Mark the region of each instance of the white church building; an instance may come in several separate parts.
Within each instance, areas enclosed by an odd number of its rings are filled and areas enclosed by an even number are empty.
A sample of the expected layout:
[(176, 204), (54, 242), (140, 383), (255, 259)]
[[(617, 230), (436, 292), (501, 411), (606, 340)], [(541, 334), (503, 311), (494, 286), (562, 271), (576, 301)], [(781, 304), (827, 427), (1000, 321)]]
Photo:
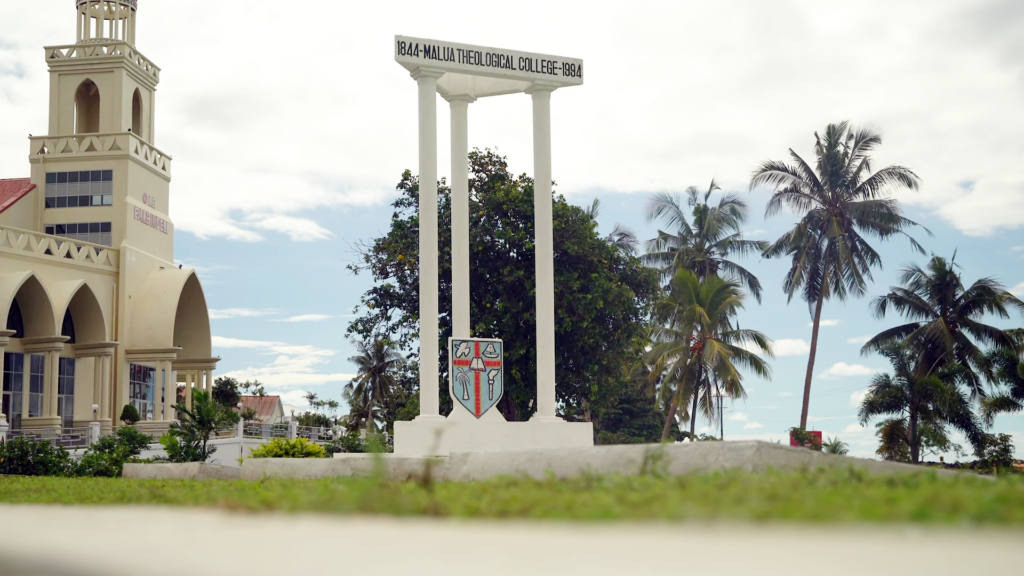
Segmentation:
[(219, 359), (212, 357), (209, 319), (204, 291), (195, 271), (174, 264), (174, 226), (168, 215), (172, 158), (156, 147), (156, 92), (161, 70), (136, 48), (136, 0), (75, 0), (76, 43), (44, 47), (50, 77), (49, 122), (44, 134), (29, 137), (29, 178), (0, 179), (0, 308), (7, 310), (6, 330), (0, 331), (0, 350), (3, 354), (2, 412), (13, 431), (49, 433), (83, 427), (98, 419), (105, 431), (116, 425), (124, 405), (134, 405), (149, 426), (158, 429), (172, 421), (178, 383), (184, 383), (189, 404), (193, 387), (212, 389), (212, 373)]

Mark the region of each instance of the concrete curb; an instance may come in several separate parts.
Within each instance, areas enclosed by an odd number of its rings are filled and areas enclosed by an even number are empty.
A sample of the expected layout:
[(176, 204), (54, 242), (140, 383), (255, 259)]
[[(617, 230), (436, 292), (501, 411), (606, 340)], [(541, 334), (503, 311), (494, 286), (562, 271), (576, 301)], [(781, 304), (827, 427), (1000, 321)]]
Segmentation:
[(257, 480), (268, 478), (368, 477), (379, 474), (392, 480), (405, 480), (423, 477), (428, 460), (433, 462), (432, 476), (439, 481), (469, 482), (504, 476), (544, 479), (548, 477), (569, 478), (584, 474), (607, 475), (626, 475), (648, 474), (674, 476), (736, 469), (757, 473), (773, 469), (782, 471), (807, 469), (851, 467), (873, 475), (935, 472), (942, 475), (958, 474), (954, 471), (938, 470), (905, 464), (831, 455), (805, 449), (755, 441), (707, 442), (662, 445), (626, 445), (501, 452), (477, 452), (455, 453), (448, 458), (431, 459), (387, 454), (338, 454), (332, 459), (246, 459), (241, 468), (215, 466), (203, 463), (181, 464), (127, 464), (123, 476), (130, 478)]

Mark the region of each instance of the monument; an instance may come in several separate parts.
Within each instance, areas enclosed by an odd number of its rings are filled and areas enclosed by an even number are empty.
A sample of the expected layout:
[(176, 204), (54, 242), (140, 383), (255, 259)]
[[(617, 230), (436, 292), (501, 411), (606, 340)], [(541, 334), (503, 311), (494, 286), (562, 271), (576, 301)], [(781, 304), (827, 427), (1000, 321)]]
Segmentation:
[[(420, 299), (420, 415), (411, 422), (395, 422), (395, 453), (406, 455), (446, 455), (452, 452), (584, 447), (593, 445), (592, 423), (568, 423), (556, 416), (554, 285), (550, 100), (555, 89), (583, 85), (583, 61), (578, 59), (401, 36), (395, 36), (395, 60), (411, 73), (418, 86)], [(472, 338), (470, 326), (468, 175), (468, 106), (479, 98), (523, 93), (532, 96), (533, 113), (537, 347), (537, 411), (529, 422), (507, 422), (495, 407), (504, 389), (501, 340)], [(453, 336), (448, 345), (449, 390), (454, 402), (453, 412), (446, 418), (439, 414), (439, 391), (438, 348), (438, 257), (437, 160), (437, 136), (436, 101), (438, 93), (450, 104), (451, 122)]]

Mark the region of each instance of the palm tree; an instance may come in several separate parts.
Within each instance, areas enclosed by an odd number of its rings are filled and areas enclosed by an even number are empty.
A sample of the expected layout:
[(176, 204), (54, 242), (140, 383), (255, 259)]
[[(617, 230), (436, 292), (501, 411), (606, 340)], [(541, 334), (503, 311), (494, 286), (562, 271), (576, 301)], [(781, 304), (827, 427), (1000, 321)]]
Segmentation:
[(1024, 411), (1024, 329), (1007, 331), (1019, 345), (1015, 348), (999, 348), (990, 351), (986, 359), (988, 364), (994, 372), (995, 382), (1001, 385), (1001, 389), (995, 394), (983, 399), (981, 407), (981, 415), (987, 427), (993, 426), (995, 416), (1001, 413), (1018, 413)]
[(1024, 302), (1012, 295), (999, 283), (991, 278), (981, 278), (966, 289), (957, 270), (955, 255), (950, 261), (934, 255), (925, 269), (912, 263), (900, 272), (900, 287), (892, 287), (889, 293), (874, 300), (871, 308), (876, 317), (884, 318), (890, 306), (911, 322), (883, 331), (865, 344), (862, 353), (878, 350), (889, 340), (897, 339), (919, 354), (918, 365), (928, 374), (948, 364), (958, 364), (967, 369), (966, 378), (974, 400), (985, 396), (981, 377), (993, 382), (995, 375), (976, 341), (995, 349), (1018, 350), (1018, 343), (1011, 333), (981, 322), (984, 315), (991, 314), (1004, 319), (1010, 317), (1008, 309), (1014, 307), (1024, 313)]
[(882, 441), (878, 453), (885, 458), (901, 460), (908, 451), (910, 462), (919, 463), (923, 438), (929, 436), (933, 443), (949, 443), (944, 430), (947, 425), (962, 431), (976, 446), (981, 439), (982, 432), (977, 418), (972, 412), (969, 396), (960, 389), (959, 383), (966, 383), (968, 370), (959, 364), (949, 363), (936, 370), (931, 370), (921, 363), (921, 356), (914, 350), (898, 340), (888, 340), (877, 347), (878, 352), (887, 358), (893, 366), (893, 374), (879, 373), (873, 377), (869, 390), (861, 404), (858, 415), (861, 425), (866, 425), (870, 419), (881, 416), (889, 416), (879, 427), (879, 435)]
[(753, 174), (750, 189), (766, 186), (774, 190), (764, 216), (769, 217), (787, 209), (801, 216), (801, 220), (792, 229), (763, 251), (765, 258), (791, 257), (791, 267), (784, 279), (783, 287), (790, 301), (797, 292), (809, 305), (813, 319), (811, 341), (804, 388), (800, 427), (806, 429), (812, 380), (823, 302), (834, 297), (844, 301), (850, 295), (859, 297), (865, 295), (872, 268), (881, 266), (881, 258), (864, 236), (885, 240), (895, 235), (906, 235), (914, 249), (924, 253), (923, 248), (904, 231), (916, 223), (904, 217), (899, 202), (888, 195), (891, 190), (902, 189), (918, 190), (919, 178), (906, 167), (889, 166), (872, 173), (870, 153), (882, 142), (881, 135), (870, 129), (851, 130), (847, 122), (827, 125), (824, 138), (815, 133), (816, 164), (813, 168), (790, 148), (791, 163), (780, 161), (766, 161)]
[(761, 297), (761, 285), (755, 276), (728, 258), (735, 256), (759, 253), (767, 247), (767, 242), (744, 239), (740, 228), (746, 218), (748, 206), (737, 194), (725, 194), (714, 207), (708, 204), (711, 194), (722, 189), (713, 180), (704, 195), (694, 186), (687, 188), (685, 194), (692, 222), (688, 219), (682, 198), (666, 193), (656, 193), (647, 201), (646, 210), (648, 222), (663, 220), (670, 232), (659, 230), (657, 237), (646, 242), (645, 262), (661, 268), (666, 278), (671, 279), (679, 269), (692, 270), (701, 279), (719, 275), (742, 283), (760, 303)]
[(358, 399), (357, 403), (366, 409), (367, 433), (371, 431), (374, 410), (377, 405), (391, 397), (397, 385), (396, 374), (403, 361), (402, 356), (392, 348), (390, 341), (384, 338), (375, 338), (370, 342), (363, 341), (357, 344), (358, 355), (348, 359), (357, 365), (357, 376), (344, 388), (350, 399)]
[[(607, 243), (613, 245), (625, 254), (635, 254), (638, 244), (638, 240), (634, 231), (630, 228), (619, 223), (615, 223), (613, 230), (605, 239)], [(595, 222), (600, 212), (600, 199), (595, 199), (589, 208), (585, 209), (586, 214)]]
[(689, 414), (691, 438), (694, 434), (698, 408), (710, 421), (715, 419), (715, 392), (723, 392), (734, 398), (746, 398), (738, 365), (770, 380), (770, 368), (764, 360), (743, 346), (756, 349), (768, 356), (772, 355), (770, 342), (761, 332), (735, 327), (733, 320), (738, 311), (743, 308), (744, 296), (738, 283), (713, 276), (702, 280), (695, 272), (686, 269), (677, 271), (670, 284), (668, 294), (655, 305), (655, 318), (663, 325), (655, 327), (656, 341), (645, 360), (651, 365), (651, 379), (660, 379), (661, 385), (670, 387), (671, 401), (661, 440), (667, 440), (680, 407), (691, 403)]
[(307, 391), (303, 397), (309, 405), (311, 410), (315, 410), (319, 403), (317, 394), (311, 391)]

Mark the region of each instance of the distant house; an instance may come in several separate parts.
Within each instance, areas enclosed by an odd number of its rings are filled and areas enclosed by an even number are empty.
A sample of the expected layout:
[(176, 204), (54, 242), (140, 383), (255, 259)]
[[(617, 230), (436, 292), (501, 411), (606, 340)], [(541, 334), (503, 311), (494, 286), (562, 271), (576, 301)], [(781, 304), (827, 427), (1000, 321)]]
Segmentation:
[(261, 422), (274, 424), (284, 422), (284, 414), (283, 405), (279, 396), (250, 396), (242, 395), (241, 400), (243, 405), (242, 410), (249, 408), (255, 411), (257, 415), (256, 420)]

